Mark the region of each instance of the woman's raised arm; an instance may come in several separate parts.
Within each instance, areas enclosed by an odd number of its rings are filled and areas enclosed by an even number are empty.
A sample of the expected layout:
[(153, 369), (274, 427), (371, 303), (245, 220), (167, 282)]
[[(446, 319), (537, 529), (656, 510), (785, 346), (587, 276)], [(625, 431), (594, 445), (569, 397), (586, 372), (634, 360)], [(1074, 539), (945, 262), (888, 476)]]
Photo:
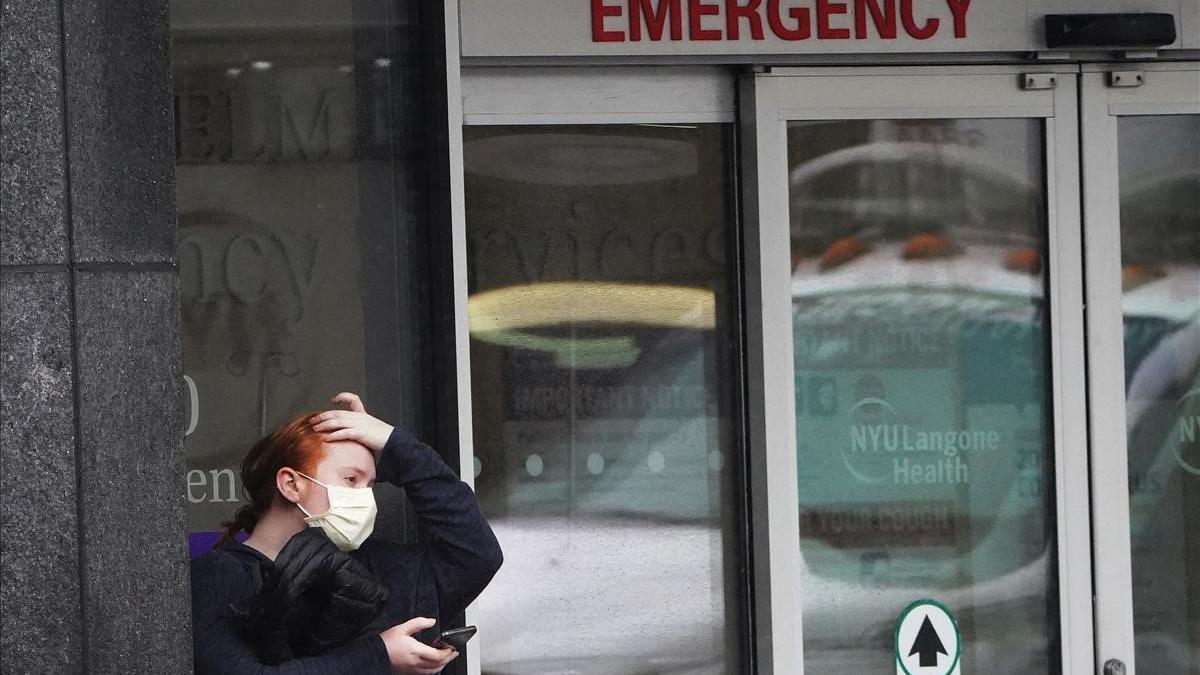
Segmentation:
[(424, 564), (436, 581), (441, 617), (450, 617), (459, 613), (485, 588), (502, 564), (503, 556), (497, 539), (481, 513), (474, 493), (431, 448), (403, 429), (397, 428), (392, 432), (378, 457), (376, 479), (403, 487), (416, 515), (424, 546)]
[(334, 402), (348, 405), (349, 411), (327, 411), (318, 416), (314, 429), (325, 434), (328, 441), (352, 440), (362, 444), (376, 454), (376, 479), (404, 488), (417, 516), (425, 547), (425, 562), (436, 581), (441, 617), (450, 617), (463, 610), (486, 586), (502, 564), (502, 554), (497, 540), (480, 511), (473, 492), (430, 447), (405, 430), (394, 427), (368, 414), (357, 394), (343, 392), (334, 397)]

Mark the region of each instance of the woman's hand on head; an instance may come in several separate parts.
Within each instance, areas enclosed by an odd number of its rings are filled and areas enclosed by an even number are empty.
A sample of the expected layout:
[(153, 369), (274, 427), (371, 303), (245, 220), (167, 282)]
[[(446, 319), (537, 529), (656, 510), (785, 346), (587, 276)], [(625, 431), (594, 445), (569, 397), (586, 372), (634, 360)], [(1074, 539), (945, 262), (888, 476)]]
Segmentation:
[(393, 426), (368, 414), (359, 396), (349, 392), (342, 392), (333, 398), (333, 402), (347, 405), (348, 410), (331, 410), (320, 413), (315, 417), (317, 423), (313, 426), (314, 430), (325, 434), (324, 440), (328, 442), (343, 441), (352, 441), (360, 443), (374, 453), (378, 453), (385, 445), (393, 430)]
[(439, 672), (458, 655), (457, 651), (451, 648), (436, 649), (424, 644), (412, 637), (416, 633), (431, 627), (436, 623), (434, 619), (418, 617), (384, 631), (380, 635), (385, 645), (393, 672), (408, 675), (431, 675)]

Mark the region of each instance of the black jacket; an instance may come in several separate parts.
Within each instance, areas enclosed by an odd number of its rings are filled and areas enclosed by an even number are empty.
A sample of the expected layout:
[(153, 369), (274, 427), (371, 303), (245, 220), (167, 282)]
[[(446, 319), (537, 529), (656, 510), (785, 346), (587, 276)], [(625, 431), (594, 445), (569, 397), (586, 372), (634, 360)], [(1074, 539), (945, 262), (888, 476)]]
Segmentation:
[(240, 637), (252, 646), (262, 663), (274, 665), (299, 657), (318, 655), (361, 635), (379, 614), (388, 596), (387, 588), (367, 569), (332, 543), (321, 529), (307, 528), (290, 538), (273, 562), (259, 560), (260, 590), (240, 606), (235, 606)]
[[(349, 556), (372, 574), (387, 591), (386, 602), (360, 636), (314, 656), (303, 656), (274, 665), (264, 662), (240, 630), (252, 601), (264, 588), (263, 564), (273, 564), (259, 552), (242, 544), (226, 545), (192, 561), (194, 672), (206, 675), (339, 675), (391, 674), (387, 654), (378, 632), (420, 615), (439, 619), (439, 624), (417, 636), (429, 642), (440, 632), (441, 622), (458, 614), (480, 593), (500, 567), (502, 556), (497, 540), (479, 510), (474, 494), (430, 448), (402, 429), (396, 429), (381, 452), (376, 466), (377, 480), (403, 487), (416, 515), (422, 541), (404, 545), (371, 538)], [(325, 648), (315, 643), (300, 650)]]

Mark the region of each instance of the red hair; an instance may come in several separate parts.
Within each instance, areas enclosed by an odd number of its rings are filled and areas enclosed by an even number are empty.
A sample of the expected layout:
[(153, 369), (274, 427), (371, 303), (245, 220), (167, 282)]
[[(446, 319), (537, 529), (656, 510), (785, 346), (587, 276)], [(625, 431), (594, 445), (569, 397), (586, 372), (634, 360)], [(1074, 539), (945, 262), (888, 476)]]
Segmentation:
[(252, 447), (241, 464), (241, 489), (246, 503), (237, 510), (232, 520), (222, 524), (226, 529), (218, 544), (233, 541), (236, 534), (241, 531), (252, 533), (258, 521), (270, 508), (279, 494), (276, 484), (276, 476), (279, 470), (286, 467), (313, 475), (317, 464), (323, 459), (326, 453), (324, 442), (320, 433), (314, 430), (312, 418), (319, 413), (309, 412), (294, 417), (276, 428)]

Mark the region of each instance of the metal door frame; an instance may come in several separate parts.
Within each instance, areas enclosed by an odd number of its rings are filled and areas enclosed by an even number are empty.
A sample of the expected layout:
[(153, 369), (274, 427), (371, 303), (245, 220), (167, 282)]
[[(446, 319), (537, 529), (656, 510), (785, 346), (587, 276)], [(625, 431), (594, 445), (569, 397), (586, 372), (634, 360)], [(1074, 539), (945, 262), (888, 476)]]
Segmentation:
[[(1026, 66), (830, 68), (778, 68), (743, 78), (741, 85), (747, 306), (761, 309), (761, 316), (748, 318), (751, 447), (767, 461), (755, 465), (755, 513), (767, 513), (766, 523), (755, 523), (757, 585), (770, 590), (759, 594), (759, 628), (769, 627), (761, 673), (803, 674), (803, 597), (797, 497), (797, 470), (792, 359), (778, 356), (792, 354), (790, 238), (785, 124), (789, 120), (1021, 117), (1044, 119), (1049, 243), (1051, 351), (1059, 598), (1063, 672), (1084, 673), (1093, 670), (1092, 588), (1083, 305), (1083, 259), (1079, 196), (1079, 150), (1076, 66), (1035, 64)], [(1019, 84), (1028, 73), (1056, 79), (1049, 88), (1024, 89)]]

